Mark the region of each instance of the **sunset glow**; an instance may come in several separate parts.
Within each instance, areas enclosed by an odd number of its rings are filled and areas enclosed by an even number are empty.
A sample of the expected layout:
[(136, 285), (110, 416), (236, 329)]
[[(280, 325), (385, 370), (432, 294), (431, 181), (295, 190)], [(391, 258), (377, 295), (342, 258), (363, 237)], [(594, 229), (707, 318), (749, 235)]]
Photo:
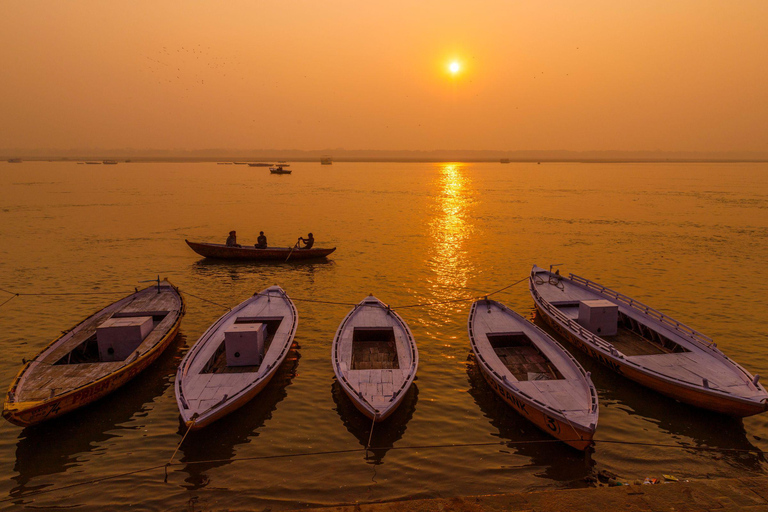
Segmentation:
[(460, 71), (461, 67), (459, 63), (460, 62), (454, 61), (450, 63), (449, 68), (450, 73), (455, 75), (456, 74)]

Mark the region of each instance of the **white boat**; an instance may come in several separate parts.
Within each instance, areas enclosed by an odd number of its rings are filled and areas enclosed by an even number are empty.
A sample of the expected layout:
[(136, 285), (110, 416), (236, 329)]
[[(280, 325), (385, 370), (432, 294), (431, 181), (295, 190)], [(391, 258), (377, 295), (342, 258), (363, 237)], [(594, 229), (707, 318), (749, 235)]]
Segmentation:
[(5, 400), (3, 414), (8, 421), (21, 426), (29, 426), (51, 419), (89, 404), (107, 395), (135, 377), (158, 357), (171, 343), (178, 332), (185, 309), (183, 298), (177, 289), (168, 282), (158, 280), (157, 284), (136, 292), (98, 311), (62, 334), (24, 366), (12, 383)]
[(332, 346), (332, 362), (335, 375), (342, 389), (360, 411), (375, 422), (383, 421), (399, 406), (415, 377), (418, 365), (418, 352), (410, 329), (400, 316), (375, 297), (369, 296), (354, 307), (341, 323), (336, 333)]
[(588, 355), (620, 374), (658, 392), (685, 403), (732, 416), (745, 417), (768, 410), (768, 394), (756, 375), (752, 375), (720, 351), (712, 339), (656, 310), (622, 294), (591, 281), (572, 274), (567, 278), (534, 265), (529, 280), (529, 285), (537, 310), (550, 325)]
[(539, 328), (499, 302), (486, 299), (473, 302), (468, 319), (468, 331), (472, 349), (481, 372), (494, 391), (519, 413), (543, 431), (577, 449), (584, 450), (590, 446), (598, 421), (598, 396), (589, 376), (575, 359), (557, 342)]
[(298, 314), (291, 300), (279, 286), (272, 286), (249, 298), (218, 319), (197, 341), (184, 357), (177, 372), (175, 383), (176, 400), (183, 420), (190, 429), (194, 430), (202, 428), (239, 408), (255, 397), (268, 383), (288, 354), (293, 342), (298, 321)]

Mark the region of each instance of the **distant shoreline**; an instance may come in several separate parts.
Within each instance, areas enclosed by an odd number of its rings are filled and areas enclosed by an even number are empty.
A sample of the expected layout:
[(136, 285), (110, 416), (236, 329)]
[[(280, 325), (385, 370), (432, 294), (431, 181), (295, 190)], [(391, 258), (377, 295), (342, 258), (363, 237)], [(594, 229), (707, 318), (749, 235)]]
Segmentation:
[[(652, 158), (644, 159), (640, 158), (612, 159), (588, 158), (547, 158), (535, 159), (531, 158), (519, 159), (510, 158), (502, 163), (500, 159), (478, 158), (451, 159), (429, 158), (379, 158), (375, 159), (359, 158), (335, 158), (333, 163), (447, 163), (451, 162), (464, 163), (494, 163), (502, 165), (517, 163), (588, 163), (592, 164), (601, 163), (768, 163), (768, 158), (739, 159), (735, 158), (726, 159), (708, 158)], [(291, 158), (281, 157), (277, 158), (211, 157), (146, 157), (86, 156), (74, 158), (70, 157), (14, 156), (0, 156), (0, 163), (8, 163), (9, 160), (18, 159), (22, 162), (100, 162), (110, 160), (122, 163), (228, 163), (226, 164), (263, 162), (273, 164), (279, 161), (316, 163), (320, 165), (319, 158)]]

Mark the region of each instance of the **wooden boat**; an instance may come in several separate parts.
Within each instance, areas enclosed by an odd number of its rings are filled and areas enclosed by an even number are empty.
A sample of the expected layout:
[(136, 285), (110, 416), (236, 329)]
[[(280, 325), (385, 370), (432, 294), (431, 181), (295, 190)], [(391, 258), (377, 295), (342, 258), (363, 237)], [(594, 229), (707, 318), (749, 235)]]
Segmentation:
[(198, 254), (207, 258), (237, 260), (261, 260), (292, 261), (316, 258), (323, 258), (334, 252), (337, 248), (319, 248), (303, 249), (287, 247), (270, 247), (262, 249), (248, 246), (236, 247), (228, 246), (224, 244), (202, 243), (197, 243), (185, 240), (189, 247)]
[(177, 373), (175, 383), (176, 400), (183, 420), (187, 426), (193, 430), (204, 427), (239, 408), (252, 399), (268, 384), (286, 357), (292, 345), (298, 321), (298, 315), (293, 303), (279, 286), (273, 286), (254, 295), (217, 320), (197, 341), (184, 357)]
[(332, 362), (335, 375), (342, 389), (349, 397), (358, 410), (375, 422), (383, 421), (399, 406), (415, 377), (418, 365), (418, 352), (411, 331), (399, 315), (373, 296), (369, 296), (358, 304), (342, 321), (336, 333), (332, 346)]
[(556, 273), (534, 266), (529, 277), (529, 286), (537, 309), (548, 323), (580, 349), (618, 373), (658, 392), (685, 403), (706, 409), (738, 417), (753, 415), (768, 410), (768, 394), (756, 375), (752, 375), (721, 352), (712, 339), (656, 310), (620, 293), (573, 274), (565, 278)]
[(285, 169), (286, 166), (281, 164), (273, 167), (269, 168), (271, 174), (291, 174), (292, 171), (289, 169)]
[(87, 318), (55, 340), (24, 366), (11, 385), (4, 404), (3, 415), (8, 421), (21, 426), (33, 425), (56, 417), (95, 401), (122, 386), (150, 364), (166, 349), (177, 334), (185, 309), (183, 298), (177, 289), (168, 282), (158, 280), (157, 284), (136, 292), (108, 306)]
[(539, 328), (499, 302), (486, 299), (473, 302), (468, 319), (468, 331), (472, 349), (481, 372), (494, 391), (507, 403), (544, 432), (580, 450), (586, 450), (591, 444), (598, 420), (598, 399), (596, 390), (589, 376), (575, 359), (557, 342)]

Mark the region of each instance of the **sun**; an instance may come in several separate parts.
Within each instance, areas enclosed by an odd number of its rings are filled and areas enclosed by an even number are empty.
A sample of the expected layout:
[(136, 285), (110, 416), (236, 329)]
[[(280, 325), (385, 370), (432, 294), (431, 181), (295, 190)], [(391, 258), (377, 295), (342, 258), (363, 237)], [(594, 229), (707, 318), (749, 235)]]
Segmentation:
[(459, 62), (458, 61), (454, 61), (450, 63), (448, 68), (449, 68), (450, 73), (455, 75), (456, 74), (461, 70), (461, 66)]

